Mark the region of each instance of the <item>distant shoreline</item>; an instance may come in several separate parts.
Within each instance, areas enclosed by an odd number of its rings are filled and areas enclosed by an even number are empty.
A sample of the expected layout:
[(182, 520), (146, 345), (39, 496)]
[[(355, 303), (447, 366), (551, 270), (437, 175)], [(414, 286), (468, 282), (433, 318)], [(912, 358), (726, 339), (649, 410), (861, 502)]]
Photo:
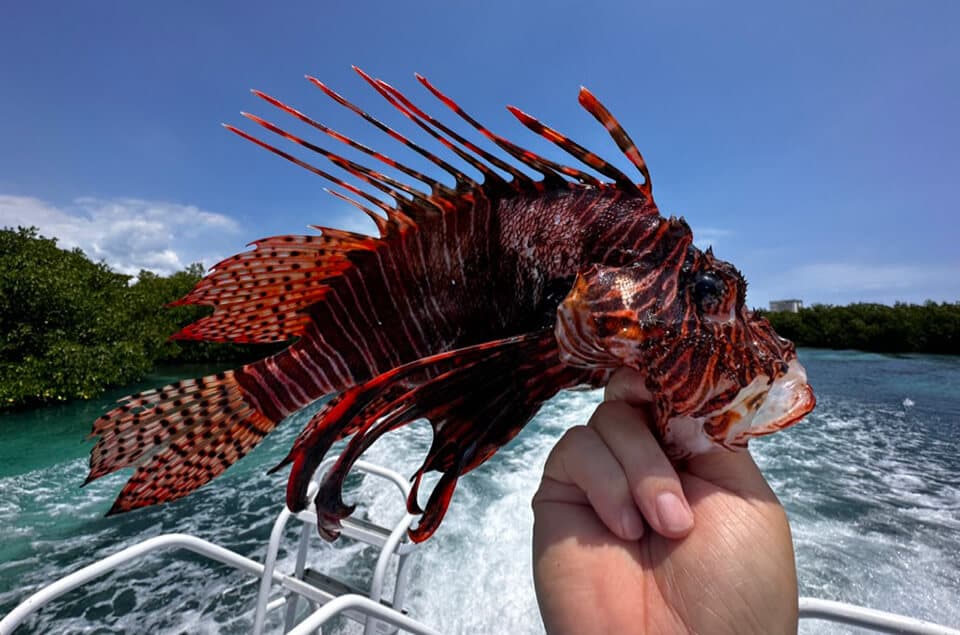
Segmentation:
[(758, 312), (768, 319), (778, 334), (803, 347), (895, 354), (919, 353), (960, 356), (960, 303), (938, 303), (929, 301), (921, 305), (898, 303), (893, 306), (861, 303), (844, 306), (817, 305), (794, 312)]

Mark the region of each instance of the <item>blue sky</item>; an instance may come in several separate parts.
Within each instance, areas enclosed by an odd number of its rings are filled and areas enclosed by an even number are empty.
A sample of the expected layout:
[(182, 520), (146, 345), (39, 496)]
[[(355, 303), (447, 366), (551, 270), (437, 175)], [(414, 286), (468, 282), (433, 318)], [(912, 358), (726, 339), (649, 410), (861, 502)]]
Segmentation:
[(303, 80), (310, 73), (405, 132), (414, 131), (350, 70), (351, 63), (382, 77), (448, 121), (447, 112), (414, 81), (413, 72), (422, 72), (489, 127), (536, 150), (567, 160), (516, 122), (502, 106), (516, 105), (628, 169), (604, 131), (576, 103), (577, 88), (585, 84), (610, 108), (634, 137), (650, 166), (661, 212), (686, 216), (699, 240), (742, 269), (750, 282), (749, 303), (757, 307), (782, 296), (813, 302), (960, 300), (960, 263), (958, 205), (960, 174), (960, 4), (953, 2), (819, 2), (783, 7), (779, 3), (389, 2), (318, 2), (248, 3), (234, 2), (28, 2), (7, 5), (0, 34), (0, 225), (30, 224), (127, 272), (143, 267), (165, 272), (199, 259), (208, 265), (264, 235), (301, 232), (307, 223), (363, 227), (356, 213), (322, 191), (325, 182), (227, 133), (219, 122), (246, 124), (238, 112), (247, 109), (302, 132), (303, 128), (246, 92), (255, 86), (400, 159), (411, 156)]

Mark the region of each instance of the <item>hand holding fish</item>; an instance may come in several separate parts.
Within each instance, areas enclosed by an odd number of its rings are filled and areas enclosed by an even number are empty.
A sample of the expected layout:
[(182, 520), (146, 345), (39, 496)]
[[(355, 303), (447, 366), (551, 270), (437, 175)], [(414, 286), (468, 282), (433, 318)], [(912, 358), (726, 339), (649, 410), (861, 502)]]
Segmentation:
[(544, 624), (550, 634), (600, 632), (622, 633), (725, 632), (785, 633), (797, 631), (797, 580), (790, 531), (784, 510), (747, 452), (710, 453), (691, 458), (675, 469), (649, 429), (651, 419), (645, 409), (650, 396), (636, 372), (625, 369), (615, 373), (606, 389), (605, 398), (586, 427), (574, 428), (558, 442), (546, 464), (542, 482), (533, 502), (535, 517), (533, 551), (535, 584)]

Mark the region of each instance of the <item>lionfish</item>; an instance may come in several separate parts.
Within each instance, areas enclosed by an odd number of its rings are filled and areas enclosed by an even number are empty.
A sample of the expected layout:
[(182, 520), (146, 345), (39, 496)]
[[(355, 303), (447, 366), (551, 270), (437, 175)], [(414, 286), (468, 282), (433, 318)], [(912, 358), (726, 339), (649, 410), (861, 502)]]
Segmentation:
[[(245, 343), (293, 342), (283, 351), (240, 368), (131, 395), (94, 423), (89, 481), (127, 466), (136, 467), (109, 514), (181, 498), (217, 476), (257, 445), (282, 419), (322, 397), (336, 393), (308, 422), (280, 467), (292, 463), (285, 499), (291, 511), (304, 510), (315, 470), (336, 441), (351, 437), (314, 497), (320, 535), (331, 540), (339, 535), (340, 521), (354, 510), (342, 500), (342, 484), (353, 463), (382, 435), (421, 418), (430, 421), (433, 444), (413, 477), (408, 509), (422, 516), (409, 537), (420, 542), (432, 535), (443, 518), (459, 478), (484, 462), (519, 432), (545, 402), (562, 389), (583, 385), (601, 386), (617, 366), (640, 370), (652, 395), (657, 434), (674, 460), (715, 449), (743, 449), (749, 439), (793, 425), (814, 407), (814, 397), (792, 343), (778, 336), (767, 321), (745, 307), (745, 280), (733, 266), (694, 246), (690, 226), (681, 218), (659, 215), (647, 165), (629, 135), (591, 92), (581, 87), (578, 102), (604, 127), (644, 180), (640, 183), (584, 147), (515, 107), (507, 108), (525, 126), (571, 155), (594, 173), (549, 160), (490, 131), (418, 73), (417, 80), (444, 105), (506, 155), (493, 155), (430, 115), (394, 87), (355, 69), (374, 90), (411, 122), (482, 175), (482, 183), (379, 120), (311, 76), (306, 79), (332, 99), (453, 177), (453, 187), (349, 138), (262, 91), (252, 92), (285, 114), (410, 178), (404, 182), (341, 156), (251, 113), (242, 115), (268, 131), (317, 154), (357, 180), (351, 183), (231, 125), (227, 129), (342, 188), (329, 193), (354, 205), (376, 223), (378, 236), (313, 226), (320, 234), (276, 236), (255, 241), (252, 249), (218, 263), (179, 304), (211, 305), (215, 311), (172, 336), (179, 339)], [(423, 509), (418, 502), (420, 480), (428, 470), (442, 473)]]

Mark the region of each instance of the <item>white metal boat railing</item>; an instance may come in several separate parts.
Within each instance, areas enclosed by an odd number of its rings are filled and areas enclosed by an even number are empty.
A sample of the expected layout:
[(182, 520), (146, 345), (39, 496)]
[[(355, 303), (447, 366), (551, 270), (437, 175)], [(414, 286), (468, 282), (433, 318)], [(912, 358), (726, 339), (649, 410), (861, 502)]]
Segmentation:
[[(124, 565), (161, 550), (183, 549), (232, 567), (261, 579), (255, 607), (253, 631), (255, 635), (261, 634), (267, 612), (285, 605), (284, 631), (294, 635), (306, 635), (315, 632), (335, 616), (345, 616), (365, 624), (365, 635), (400, 630), (416, 635), (440, 635), (437, 631), (406, 615), (403, 609), (410, 568), (410, 557), (416, 546), (403, 540), (414, 517), (407, 513), (390, 529), (346, 519), (343, 524), (343, 535), (379, 547), (380, 551), (368, 593), (364, 595), (354, 592), (335, 594), (305, 580), (307, 551), (317, 521), (312, 509), (294, 514), (284, 507), (273, 527), (263, 564), (207, 541), (187, 534), (167, 534), (148, 539), (95, 562), (35, 592), (0, 620), (0, 635), (9, 635), (31, 615), (56, 598)], [(904, 616), (834, 601), (802, 597), (799, 601), (799, 619), (821, 619), (887, 633), (903, 633), (909, 635), (960, 635), (960, 630)], [(276, 571), (277, 555), (287, 524), (293, 517), (302, 522), (295, 567), (292, 575)], [(355, 468), (393, 482), (406, 500), (410, 485), (397, 472), (359, 460)], [(395, 554), (398, 558), (397, 575), (392, 596), (387, 604), (382, 596), (389, 561)], [(295, 624), (297, 603), (301, 598), (308, 602), (313, 612)], [(316, 473), (323, 475), (335, 459), (328, 459)], [(280, 587), (282, 595), (271, 600), (269, 595), (276, 584)], [(315, 481), (308, 491), (311, 499), (317, 488)]]
[[(384, 528), (358, 523), (349, 519), (344, 519), (341, 535), (380, 548), (367, 598), (378, 605), (382, 601), (387, 569), (392, 556), (398, 556), (397, 572), (393, 595), (389, 600), (393, 610), (402, 613), (409, 574), (410, 556), (416, 546), (403, 540), (415, 516), (405, 513), (393, 526), (387, 534)], [(267, 610), (287, 603), (284, 621), (285, 632), (293, 627), (299, 596), (290, 594), (273, 601), (269, 600), (280, 543), (289, 520), (293, 518), (301, 521), (302, 526), (293, 576), (302, 580), (306, 572), (306, 560), (310, 536), (314, 533), (317, 521), (315, 510), (311, 507), (296, 514), (284, 507), (274, 524), (264, 562), (264, 567), (256, 605), (253, 629), (254, 635), (261, 635)], [(356, 461), (354, 468), (360, 471), (392, 482), (397, 488), (405, 506), (410, 490), (410, 484), (395, 471), (364, 461)], [(365, 624), (364, 635), (372, 635), (377, 627), (377, 620), (367, 615), (361, 619)], [(323, 461), (316, 473), (323, 476), (336, 462), (336, 456)], [(307, 496), (310, 501), (315, 494), (318, 486), (316, 480), (310, 484)], [(317, 603), (308, 601), (315, 610)]]
[[(125, 564), (137, 560), (150, 553), (167, 549), (185, 549), (261, 578), (265, 569), (262, 564), (205, 540), (186, 534), (165, 534), (145, 540), (89, 565), (39, 590), (16, 607), (0, 621), (0, 635), (8, 635), (29, 616), (53, 600)], [(319, 602), (328, 600), (323, 593), (299, 579), (274, 571), (273, 580), (289, 589)]]
[(357, 609), (372, 617), (385, 621), (415, 635), (440, 635), (440, 632), (421, 624), (366, 597), (354, 594), (340, 596), (326, 604), (297, 625), (288, 635), (309, 635), (333, 617), (352, 609)]
[[(285, 605), (284, 631), (299, 633), (313, 632), (333, 617), (342, 615), (364, 623), (366, 635), (376, 632), (395, 632), (399, 628), (416, 635), (438, 635), (436, 631), (406, 615), (403, 608), (410, 569), (410, 557), (417, 546), (404, 540), (415, 517), (406, 513), (390, 528), (351, 519), (343, 520), (342, 535), (380, 548), (368, 594), (333, 593), (304, 579), (309, 541), (316, 527), (316, 514), (312, 507), (294, 514), (285, 505), (273, 526), (263, 564), (195, 536), (184, 534), (166, 534), (145, 540), (85, 567), (37, 591), (0, 620), (0, 635), (9, 635), (31, 615), (56, 598), (124, 565), (161, 550), (184, 549), (255, 576), (260, 582), (254, 613), (253, 633), (261, 634), (267, 612)], [(286, 526), (291, 518), (302, 522), (294, 573), (287, 574), (276, 571), (277, 557)], [(390, 481), (397, 487), (405, 505), (410, 486), (400, 474), (381, 466), (357, 460), (355, 469)], [(393, 555), (398, 556), (397, 575), (389, 607), (382, 601), (388, 564)], [(303, 598), (313, 610), (300, 625), (295, 625), (297, 600)], [(336, 456), (322, 463), (316, 474), (323, 475), (333, 464)], [(271, 600), (269, 596), (275, 585), (279, 585), (283, 595)], [(307, 491), (311, 500), (319, 484), (314, 480)]]
[(805, 597), (801, 597), (799, 601), (800, 619), (820, 619), (869, 629), (877, 632), (892, 633), (900, 633), (912, 635), (960, 635), (960, 630), (929, 622), (896, 614), (863, 607), (841, 602)]

